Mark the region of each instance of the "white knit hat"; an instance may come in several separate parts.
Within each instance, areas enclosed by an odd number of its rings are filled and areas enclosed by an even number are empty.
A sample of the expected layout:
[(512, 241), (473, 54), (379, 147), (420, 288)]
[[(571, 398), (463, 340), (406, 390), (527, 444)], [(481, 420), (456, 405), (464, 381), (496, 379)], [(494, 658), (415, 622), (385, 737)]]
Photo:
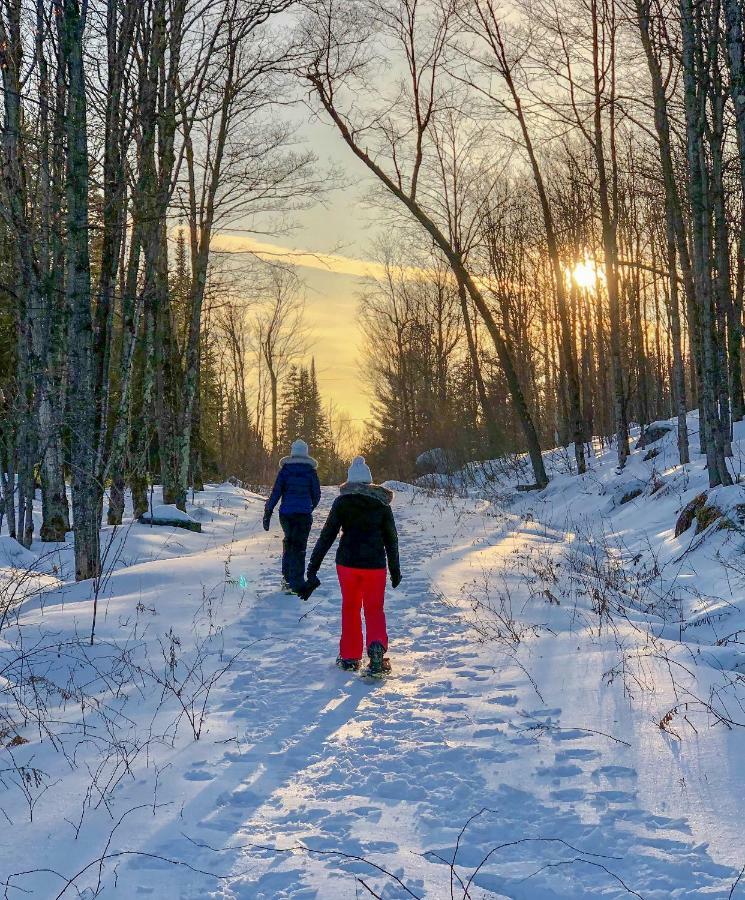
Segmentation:
[(301, 439), (296, 439), (291, 446), (291, 457), (309, 457), (309, 448), (307, 443)]
[(371, 472), (365, 461), (364, 456), (358, 456), (353, 461), (348, 470), (348, 482), (371, 484), (373, 480)]

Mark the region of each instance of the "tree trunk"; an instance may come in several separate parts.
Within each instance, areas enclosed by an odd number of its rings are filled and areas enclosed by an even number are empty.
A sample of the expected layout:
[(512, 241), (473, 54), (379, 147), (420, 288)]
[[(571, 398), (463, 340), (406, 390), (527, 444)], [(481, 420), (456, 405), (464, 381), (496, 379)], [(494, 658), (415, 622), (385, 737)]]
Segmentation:
[[(624, 468), (629, 454), (628, 427), (622, 356), (621, 318), (619, 290), (617, 226), (611, 206), (610, 189), (605, 154), (605, 135), (603, 121), (603, 112), (605, 105), (602, 86), (607, 74), (603, 71), (600, 56), (601, 50), (599, 28), (599, 14), (596, 0), (592, 0), (594, 105), (593, 112), (594, 141), (593, 146), (597, 170), (601, 225), (609, 308), (609, 330), (614, 417), (619, 468)], [(610, 41), (615, 42), (615, 35), (611, 35)], [(611, 55), (615, 52), (612, 46)]]
[(493, 410), (493, 406), (489, 401), (482, 373), (474, 336), (465, 285), (459, 279), (458, 289), (460, 304), (465, 327), (468, 349), (478, 397), (487, 433), (490, 454), (496, 457), (504, 452), (504, 441), (499, 431)]
[(669, 309), (673, 362), (673, 392), (677, 416), (677, 438), (680, 464), (689, 464), (689, 450), (687, 420), (687, 409), (684, 364), (682, 353), (678, 279), (677, 274), (677, 258), (672, 213), (668, 205), (666, 220), (667, 251), (669, 278)]
[(729, 320), (728, 339), (729, 348), (732, 415), (734, 421), (741, 421), (745, 413), (745, 397), (743, 393), (741, 352), (742, 338), (743, 291), (743, 260), (745, 256), (745, 43), (743, 39), (743, 6), (741, 0), (724, 0), (727, 58), (730, 76), (730, 93), (735, 114), (741, 195), (741, 207), (737, 279), (735, 295)]
[(683, 40), (683, 71), (686, 123), (687, 157), (691, 214), (693, 275), (701, 329), (703, 423), (705, 427), (705, 446), (710, 487), (732, 484), (726, 465), (724, 438), (722, 434), (718, 408), (718, 357), (715, 330), (717, 324), (713, 306), (710, 251), (712, 244), (712, 216), (707, 161), (703, 140), (707, 128), (705, 91), (707, 75), (704, 59), (701, 11), (694, 8), (693, 0), (680, 0), (681, 21)]
[(278, 383), (276, 373), (271, 369), (269, 373), (270, 383), (271, 407), (272, 452), (274, 462), (278, 457), (279, 448), (278, 425)]
[[(39, 133), (38, 152), (39, 204), (39, 302), (31, 305), (31, 330), (36, 388), (42, 498), (42, 520), (40, 535), (41, 541), (62, 542), (70, 528), (69, 512), (63, 468), (62, 421), (64, 407), (59, 377), (58, 363), (64, 348), (53, 344), (59, 344), (59, 298), (60, 280), (52, 259), (53, 242), (58, 236), (52, 234), (59, 218), (59, 204), (55, 202), (60, 186), (55, 185), (50, 156), (52, 139), (50, 115), (51, 86), (44, 46), (46, 26), (43, 0), (36, 0), (36, 54), (39, 71)], [(54, 126), (65, 113), (60, 107), (64, 97), (58, 95)]]
[(83, 36), (85, 21), (78, 0), (63, 0), (63, 12), (59, 22), (61, 54), (68, 76), (69, 91), (66, 124), (67, 150), (67, 236), (66, 295), (71, 317), (70, 340), (70, 453), (74, 532), (76, 581), (97, 577), (101, 571), (99, 526), (101, 513), (102, 489), (98, 476), (98, 435), (96, 429), (96, 387), (95, 383), (89, 247), (87, 108), (83, 56)]

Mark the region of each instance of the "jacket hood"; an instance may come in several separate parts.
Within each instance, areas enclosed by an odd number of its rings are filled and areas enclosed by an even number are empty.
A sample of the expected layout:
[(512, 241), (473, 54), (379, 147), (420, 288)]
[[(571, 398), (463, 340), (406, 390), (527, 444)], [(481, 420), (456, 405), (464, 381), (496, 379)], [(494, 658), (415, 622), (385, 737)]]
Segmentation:
[(390, 505), (394, 497), (394, 492), (381, 485), (356, 482), (346, 482), (340, 486), (340, 495), (344, 496), (355, 495), (359, 495), (369, 497), (378, 501), (386, 505)]
[(316, 460), (309, 456), (297, 456), (296, 455), (283, 457), (280, 461), (280, 468), (286, 465), (308, 465), (315, 469), (317, 468), (318, 464)]

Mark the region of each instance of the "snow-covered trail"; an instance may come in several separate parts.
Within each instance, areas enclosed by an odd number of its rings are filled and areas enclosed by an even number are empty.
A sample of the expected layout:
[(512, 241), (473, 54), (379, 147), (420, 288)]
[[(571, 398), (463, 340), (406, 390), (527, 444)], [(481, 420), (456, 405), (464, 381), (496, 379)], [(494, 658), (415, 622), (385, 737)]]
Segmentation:
[[(719, 729), (678, 744), (657, 729), (643, 701), (628, 702), (622, 682), (602, 679), (619, 661), (618, 649), (585, 630), (573, 609), (529, 602), (526, 581), (508, 565), (519, 550), (551, 555), (565, 536), (546, 527), (524, 525), (475, 501), (449, 500), (404, 488), (395, 499), (404, 581), (387, 599), (394, 678), (371, 683), (336, 668), (340, 600), (331, 557), (321, 570), (322, 586), (306, 604), (278, 592), (280, 539), (277, 522), (267, 536), (260, 528), (261, 503), (235, 501), (231, 529), (205, 522), (205, 534), (179, 536), (181, 556), (144, 562), (114, 574), (103, 632), (127, 620), (135, 605), (158, 607), (158, 629), (193, 616), (205, 587), (245, 575), (247, 591), (232, 584), (221, 599), (225, 656), (244, 651), (212, 693), (206, 729), (199, 742), (185, 741), (155, 757), (157, 794), (149, 774), (121, 782), (113, 818), (91, 811), (78, 842), (64, 819), (75, 819), (83, 777), (67, 775), (51, 809), (40, 805), (33, 825), (19, 825), (14, 848), (0, 849), (0, 874), (19, 870), (39, 856), (34, 847), (50, 846), (56, 868), (73, 873), (99, 854), (119, 814), (134, 809), (117, 829), (112, 848), (137, 853), (106, 862), (103, 897), (238, 900), (383, 898), (514, 898), (518, 900), (641, 896), (647, 900), (728, 897), (745, 856), (738, 823), (745, 786), (743, 768), (729, 770), (716, 760), (735, 759), (742, 740)], [(470, 626), (470, 595), (497, 590), (491, 577), (503, 568), (516, 627), (530, 629), (513, 653), (500, 641), (479, 642)], [(311, 540), (316, 535), (334, 493), (326, 489)], [(96, 887), (97, 866), (76, 885)], [(52, 879), (32, 895), (49, 898)]]
[[(496, 568), (526, 542), (549, 546), (562, 536), (543, 530), (515, 535), (507, 522), (480, 514), (473, 505), (404, 493), (396, 502), (406, 580), (387, 600), (395, 678), (373, 685), (332, 666), (338, 638), (338, 590), (329, 561), (322, 570), (323, 586), (306, 607), (276, 593), (277, 533), (258, 537), (232, 558), (232, 572), (260, 570), (256, 601), (237, 622), (233, 640), (262, 647), (239, 667), (219, 698), (224, 732), (238, 736), (225, 752), (197, 762), (182, 775), (203, 785), (178, 815), (147, 839), (150, 851), (229, 876), (212, 882), (190, 875), (177, 881), (172, 870), (163, 869), (156, 880), (151, 861), (134, 863), (139, 891), (174, 897), (268, 898), (347, 898), (369, 894), (358, 878), (381, 897), (447, 898), (453, 882), (449, 866), (461, 828), (477, 813), (460, 841), (456, 863), (463, 882), (498, 845), (468, 889), (470, 897), (548, 898), (611, 897), (727, 897), (736, 877), (737, 845), (736, 819), (727, 823), (734, 847), (719, 832), (716, 856), (707, 850), (700, 785), (685, 786), (690, 760), (674, 765), (676, 750), (654, 726), (648, 713), (632, 709), (619, 684), (603, 685), (603, 673), (617, 662), (616, 653), (554, 623), (556, 634), (538, 639), (515, 666), (495, 645), (474, 643), (460, 590), (485, 564)], [(520, 585), (514, 582), (515, 615), (520, 618)], [(376, 871), (370, 863), (383, 867), (403, 882)], [(691, 822), (682, 811), (698, 810), (698, 821)], [(454, 897), (465, 894), (455, 877)]]

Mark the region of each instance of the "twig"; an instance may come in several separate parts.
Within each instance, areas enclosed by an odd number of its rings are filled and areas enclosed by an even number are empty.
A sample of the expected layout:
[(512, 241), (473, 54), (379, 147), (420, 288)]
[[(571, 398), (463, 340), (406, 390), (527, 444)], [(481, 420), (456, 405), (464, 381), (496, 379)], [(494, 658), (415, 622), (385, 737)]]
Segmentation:
[(361, 877), (357, 876), (356, 881), (360, 884), (374, 897), (378, 900), (382, 900), (381, 896), (373, 891), (366, 883)]
[(411, 897), (415, 900), (423, 900), (416, 894), (412, 892), (400, 878), (390, 871), (366, 858), (355, 854), (351, 854), (337, 850), (326, 850), (312, 849), (299, 844), (286, 848), (279, 848), (266, 845), (252, 843), (236, 845), (231, 845), (221, 848), (214, 847), (204, 842), (195, 840), (187, 835), (182, 833), (184, 837), (197, 847), (209, 850), (216, 853), (251, 850), (256, 850), (280, 854), (289, 854), (297, 852), (321, 856), (333, 856), (352, 861), (363, 863), (392, 879)]
[(551, 863), (547, 863), (521, 881), (526, 881), (543, 871), (550, 868), (557, 868), (561, 866), (582, 863), (602, 869), (604, 871), (615, 880), (630, 894), (636, 897), (640, 900), (644, 900), (644, 897), (636, 891), (628, 886), (620, 877), (610, 870), (605, 865), (593, 861), (581, 858), (574, 858), (576, 859), (559, 861)]
[(735, 890), (745, 874), (745, 864), (740, 871), (729, 892), (728, 896), (728, 900), (732, 900)]

